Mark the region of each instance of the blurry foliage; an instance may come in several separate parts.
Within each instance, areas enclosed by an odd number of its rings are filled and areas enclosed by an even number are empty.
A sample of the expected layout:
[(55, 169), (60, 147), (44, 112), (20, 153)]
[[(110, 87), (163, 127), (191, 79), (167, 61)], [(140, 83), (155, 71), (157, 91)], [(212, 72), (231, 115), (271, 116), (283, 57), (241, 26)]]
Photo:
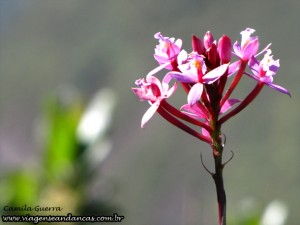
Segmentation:
[(286, 205), (282, 202), (277, 200), (274, 200), (271, 202), (264, 208), (258, 205), (258, 201), (256, 201), (252, 198), (245, 198), (240, 202), (239, 206), (234, 214), (237, 216), (233, 217), (231, 213), (229, 216), (228, 224), (235, 225), (282, 225), (286, 224), (288, 213), (288, 209)]
[(64, 173), (72, 172), (70, 167), (77, 161), (80, 154), (80, 144), (76, 137), (76, 131), (80, 118), (82, 114), (82, 107), (81, 102), (77, 99), (73, 102), (62, 102), (62, 99), (55, 97), (48, 100), (46, 104), (45, 115), (47, 123), (47, 129), (48, 133), (45, 147), (46, 149), (44, 159), (45, 163), (43, 165), (45, 166), (46, 176), (50, 179), (63, 179), (65, 176), (70, 177)]
[[(66, 88), (60, 94), (56, 94), (48, 98), (45, 102), (42, 127), (39, 131), (44, 140), (42, 144), (43, 149), (41, 159), (38, 165), (33, 165), (29, 166), (25, 169), (18, 169), (14, 171), (3, 174), (0, 184), (0, 197), (1, 205), (5, 206), (16, 207), (54, 206), (63, 208), (62, 212), (50, 212), (56, 215), (66, 215), (71, 212), (74, 215), (110, 215), (118, 209), (106, 200), (100, 198), (104, 196), (94, 196), (89, 192), (94, 180), (100, 181), (99, 166), (104, 159), (110, 149), (106, 132), (110, 124), (110, 119), (115, 102), (113, 92), (107, 89), (99, 91), (92, 102), (93, 105), (89, 107), (85, 111), (80, 97)], [(81, 137), (85, 132), (88, 134), (90, 129), (96, 129), (97, 133), (93, 133), (93, 141), (82, 140), (78, 131), (79, 126), (92, 108), (99, 116), (98, 119), (93, 121), (93, 127), (89, 126), (84, 126), (84, 130), (80, 131)], [(90, 148), (104, 156), (91, 163), (88, 157), (84, 156), (91, 154)], [(12, 214), (18, 213), (23, 214), (29, 214), (25, 211), (2, 212)], [(35, 215), (45, 213), (49, 216), (49, 212), (34, 212)], [(105, 110), (106, 114), (102, 114), (101, 110)], [(97, 104), (100, 107), (92, 107)], [(104, 124), (101, 122), (108, 121)]]

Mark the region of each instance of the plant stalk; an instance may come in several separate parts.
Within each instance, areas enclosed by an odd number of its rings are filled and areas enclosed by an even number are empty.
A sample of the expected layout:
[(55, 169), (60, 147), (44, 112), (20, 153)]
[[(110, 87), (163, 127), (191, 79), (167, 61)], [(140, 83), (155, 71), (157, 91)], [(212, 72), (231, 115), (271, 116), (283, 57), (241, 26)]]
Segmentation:
[(223, 169), (225, 164), (222, 163), (222, 158), (224, 145), (222, 143), (221, 125), (216, 121), (215, 121), (211, 124), (212, 126), (214, 131), (212, 136), (213, 142), (212, 149), (213, 147), (213, 154), (215, 166), (215, 173), (212, 174), (216, 189), (218, 206), (219, 220), (219, 225), (226, 225), (226, 195), (224, 187), (223, 174)]
[(215, 164), (215, 172), (212, 176), (214, 180), (216, 188), (218, 205), (219, 221), (219, 225), (226, 225), (226, 195), (224, 187), (223, 176), (223, 167), (221, 154), (217, 156), (214, 156)]

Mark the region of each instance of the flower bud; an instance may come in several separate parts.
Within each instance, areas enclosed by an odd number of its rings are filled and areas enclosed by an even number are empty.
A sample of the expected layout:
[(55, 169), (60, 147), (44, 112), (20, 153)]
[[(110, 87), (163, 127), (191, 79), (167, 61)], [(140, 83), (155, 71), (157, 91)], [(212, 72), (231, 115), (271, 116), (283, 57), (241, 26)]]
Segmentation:
[(230, 62), (231, 58), (232, 45), (231, 41), (229, 37), (225, 35), (224, 35), (219, 39), (218, 46), (218, 53), (221, 60), (222, 64), (226, 64), (226, 63)]
[(213, 35), (209, 32), (211, 31), (207, 31), (207, 32), (204, 37), (204, 47), (208, 50), (213, 43), (214, 41)]
[(202, 40), (194, 35), (192, 35), (192, 47), (193, 51), (197, 52), (200, 56), (201, 55), (203, 54), (205, 50)]
[(208, 63), (210, 68), (212, 69), (217, 67), (219, 64), (219, 60), (220, 62), (219, 56), (217, 50), (216, 44), (214, 43), (213, 42), (207, 52)]

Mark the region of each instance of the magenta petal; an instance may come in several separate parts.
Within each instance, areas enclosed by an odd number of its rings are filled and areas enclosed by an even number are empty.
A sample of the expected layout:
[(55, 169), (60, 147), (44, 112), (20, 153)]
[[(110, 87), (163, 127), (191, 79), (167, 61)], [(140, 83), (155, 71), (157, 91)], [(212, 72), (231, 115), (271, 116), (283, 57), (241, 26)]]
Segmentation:
[(196, 110), (193, 110), (191, 106), (188, 104), (186, 104), (184, 105), (179, 109), (183, 112), (181, 113), (183, 113), (193, 118), (198, 119), (199, 117), (195, 111)]
[(165, 68), (172, 63), (168, 62), (166, 63), (165, 63), (161, 65), (150, 71), (147, 75), (148, 76), (146, 77), (151, 76), (157, 73), (161, 70)]
[(191, 105), (191, 106), (195, 104), (201, 97), (203, 90), (203, 84), (199, 83), (195, 83), (189, 92), (187, 100), (189, 105)]
[(196, 104), (192, 106), (188, 105), (190, 104), (186, 104), (184, 105), (179, 109), (183, 111), (181, 112), (192, 117), (196, 119), (205, 119), (206, 117), (206, 116), (202, 111)]
[(259, 65), (259, 61), (253, 56), (252, 56), (249, 61), (249, 67), (254, 75), (257, 76), (259, 75), (259, 69), (260, 71)]
[(290, 92), (286, 89), (278, 85), (270, 83), (267, 83), (265, 84), (272, 88), (282, 93), (289, 95), (291, 98), (291, 96)]
[(251, 56), (256, 55), (257, 52), (259, 47), (259, 42), (257, 38), (255, 39), (248, 44), (247, 45), (244, 50), (243, 55), (243, 60), (248, 60)]
[(199, 117), (197, 115), (190, 112), (182, 111), (182, 113), (190, 117), (195, 119), (199, 119)]
[(271, 45), (271, 43), (269, 43), (264, 49), (255, 55), (255, 57), (256, 57), (268, 50)]
[(172, 88), (171, 88), (166, 92), (166, 96), (163, 97), (168, 98), (176, 91), (177, 87), (177, 83), (175, 83)]
[(202, 128), (202, 134), (206, 137), (210, 138), (210, 135), (208, 131), (204, 128)]
[(133, 91), (136, 96), (141, 100), (145, 100), (144, 98), (145, 94), (145, 91), (140, 88), (132, 88)]
[(170, 76), (174, 79), (180, 82), (189, 83), (195, 83), (198, 81), (193, 77), (179, 72), (173, 71), (166, 74), (168, 75), (165, 76)]
[(233, 48), (235, 55), (239, 57), (239, 58), (243, 58), (241, 57), (243, 56), (240, 44), (236, 41), (233, 46)]
[(230, 64), (224, 64), (214, 69), (203, 76), (204, 83), (210, 84), (214, 82), (220, 78), (226, 71), (229, 65)]
[(168, 84), (171, 80), (173, 78), (167, 73), (164, 77), (162, 81), (163, 84), (166, 83)]
[(230, 99), (226, 101), (225, 102), (222, 107), (220, 111), (220, 113), (224, 113), (228, 110), (235, 104), (241, 102), (239, 99)]
[(246, 72), (245, 73), (246, 75), (251, 78), (255, 80), (260, 82), (260, 78), (257, 76), (255, 76)]
[(239, 67), (239, 66), (241, 62), (240, 60), (239, 60), (235, 62), (230, 64), (228, 68), (228, 77), (232, 75), (236, 72), (238, 71)]
[(141, 128), (143, 128), (146, 123), (147, 123), (157, 110), (160, 104), (160, 101), (159, 100), (157, 101), (151, 105), (151, 107), (147, 110), (142, 119), (141, 124)]

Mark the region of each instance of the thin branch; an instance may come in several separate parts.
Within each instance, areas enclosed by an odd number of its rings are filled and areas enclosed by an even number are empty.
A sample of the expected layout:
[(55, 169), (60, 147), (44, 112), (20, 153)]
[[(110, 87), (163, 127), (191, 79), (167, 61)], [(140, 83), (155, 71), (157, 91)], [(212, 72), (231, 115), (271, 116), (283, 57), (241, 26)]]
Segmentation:
[(202, 153), (200, 153), (200, 157), (202, 165), (207, 172), (212, 176), (215, 174), (211, 172), (205, 165), (203, 161)]

